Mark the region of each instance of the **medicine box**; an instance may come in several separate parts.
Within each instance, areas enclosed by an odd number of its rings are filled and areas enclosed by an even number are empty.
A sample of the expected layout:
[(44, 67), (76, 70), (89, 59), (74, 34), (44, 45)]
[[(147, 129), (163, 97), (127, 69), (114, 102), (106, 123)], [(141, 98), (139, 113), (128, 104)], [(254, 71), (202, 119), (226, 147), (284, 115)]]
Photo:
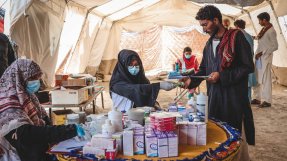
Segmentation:
[(133, 135), (133, 131), (131, 130), (126, 130), (128, 131), (124, 131), (123, 134), (123, 150), (124, 156), (132, 156), (134, 155), (133, 138), (134, 140)]
[(77, 105), (82, 103), (88, 100), (88, 90), (85, 88), (81, 88), (79, 89), (73, 89), (59, 90), (55, 90), (51, 91), (52, 104), (63, 105), (72, 104)]

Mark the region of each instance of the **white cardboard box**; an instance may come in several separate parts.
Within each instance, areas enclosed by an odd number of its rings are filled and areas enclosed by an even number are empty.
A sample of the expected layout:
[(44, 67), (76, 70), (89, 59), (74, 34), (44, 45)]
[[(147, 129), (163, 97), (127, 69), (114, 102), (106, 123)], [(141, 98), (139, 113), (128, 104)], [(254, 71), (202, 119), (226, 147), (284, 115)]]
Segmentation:
[(168, 141), (167, 137), (164, 133), (160, 135), (157, 135), (158, 143), (158, 157), (168, 157)]
[(116, 141), (115, 139), (107, 138), (103, 135), (101, 134), (97, 134), (93, 136), (91, 140), (91, 145), (94, 147), (102, 149), (115, 149), (116, 147)]
[(133, 131), (129, 130), (130, 131), (124, 131), (123, 134), (123, 152), (125, 156), (133, 156), (134, 154), (133, 139)]
[(134, 134), (134, 154), (139, 155), (144, 154), (144, 144), (145, 146), (144, 141), (144, 133), (140, 134)]
[(188, 125), (186, 124), (180, 124), (179, 127), (179, 143), (182, 144), (187, 144), (188, 132)]
[(188, 145), (190, 145), (195, 146), (197, 143), (197, 125), (195, 124), (189, 124), (188, 127), (188, 137), (187, 141)]
[(206, 131), (207, 125), (204, 123), (200, 124), (198, 124), (197, 127), (197, 139), (196, 141), (197, 145), (206, 145), (207, 139), (207, 133)]
[(174, 157), (178, 156), (178, 137), (175, 132), (169, 132), (168, 134), (167, 132), (168, 142), (168, 156), (170, 157)]
[(86, 145), (83, 147), (83, 154), (93, 154), (99, 156), (105, 156), (105, 154), (106, 150), (104, 149), (102, 149)]
[(81, 88), (77, 90), (71, 89), (61, 90), (57, 90), (51, 91), (51, 94), (52, 104), (79, 104), (83, 103), (83, 102), (88, 100), (88, 90), (85, 88)]
[(158, 155), (158, 147), (157, 138), (155, 134), (153, 133), (146, 133), (145, 137), (146, 149), (146, 153), (148, 157), (157, 157)]

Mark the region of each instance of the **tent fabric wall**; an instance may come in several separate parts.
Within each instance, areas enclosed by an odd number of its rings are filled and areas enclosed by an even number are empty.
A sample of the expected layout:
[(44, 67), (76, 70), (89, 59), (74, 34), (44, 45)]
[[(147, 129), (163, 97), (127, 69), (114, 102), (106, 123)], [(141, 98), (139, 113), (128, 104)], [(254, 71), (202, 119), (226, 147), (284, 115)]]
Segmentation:
[(149, 73), (156, 69), (156, 71), (164, 71), (172, 69), (172, 65), (178, 58), (182, 58), (183, 47), (189, 46), (192, 48), (193, 52), (197, 57), (200, 62), (202, 55), (202, 50), (205, 44), (209, 37), (208, 35), (204, 34), (200, 27), (195, 25), (190, 26), (181, 28), (166, 26), (159, 27), (158, 25), (139, 33), (128, 33), (122, 34), (120, 49), (130, 49), (138, 52), (143, 62), (144, 67), (146, 72)]
[[(44, 73), (44, 78), (49, 82), (51, 82), (54, 76), (54, 72), (57, 60), (58, 50), (58, 44), (62, 29), (63, 25), (63, 19), (64, 15), (61, 9), (60, 12), (51, 12), (49, 7), (39, 1), (34, 1), (26, 11), (26, 16), (23, 15), (19, 17), (18, 16), (12, 17), (11, 36), (14, 41), (18, 44), (19, 48), (18, 52), (19, 56), (25, 56), (35, 61), (41, 66)], [(14, 18), (19, 18), (18, 20), (14, 22)], [(66, 4), (62, 3), (62, 7)]]
[(107, 42), (109, 37), (110, 31), (112, 24), (112, 22), (108, 20), (105, 19), (101, 21), (100, 27), (93, 42), (93, 44), (89, 58), (89, 61), (87, 66), (86, 71), (87, 72), (94, 75), (98, 69), (102, 60), (102, 59), (106, 45)]
[[(57, 69), (63, 69), (58, 71), (77, 72), (87, 72), (92, 71), (94, 74), (98, 67), (110, 73), (111, 73), (119, 52), (122, 32), (125, 30), (129, 32), (144, 32), (156, 25), (162, 28), (166, 26), (184, 27), (199, 23), (194, 18), (200, 6), (191, 1), (183, 0), (163, 0), (159, 1), (141, 0), (134, 0), (132, 4), (126, 8), (120, 7), (117, 12), (109, 14), (104, 12), (98, 14), (97, 8), (103, 4), (107, 4), (116, 0), (50, 0), (46, 2), (42, 2), (38, 0), (27, 0), (23, 1), (15, 0), (8, 0), (10, 4), (10, 9), (9, 14), (11, 27), (10, 30), (12, 39), (18, 43), (20, 54), (31, 58), (41, 65), (47, 77), (49, 77), (49, 83), (53, 82), (53, 75)], [(238, 15), (228, 15), (232, 18), (243, 17), (250, 22), (248, 22), (247, 30), (255, 34), (252, 22), (258, 32), (262, 28), (257, 25), (257, 13), (266, 10), (267, 2), (261, 4), (250, 7), (244, 7), (245, 10), (251, 11), (252, 21), (250, 21), (246, 13), (242, 13), (238, 12)], [(70, 32), (73, 36), (72, 40), (68, 39), (69, 43), (63, 43), (65, 34), (70, 33), (66, 30), (74, 27), (65, 27), (64, 19), (67, 20), (68, 10), (70, 6), (77, 7), (78, 5), (78, 10), (69, 9), (72, 12), (78, 12), (79, 17), (83, 16), (75, 28), (75, 31)], [(274, 55), (274, 61), (273, 65), (277, 67), (286, 67), (286, 48), (283, 37), (279, 35), (280, 31), (276, 22), (272, 22), (277, 30), (279, 45), (279, 49)], [(285, 0), (272, 0), (276, 12), (278, 16), (286, 15), (287, 4)], [(111, 17), (115, 17), (119, 13), (128, 17), (112, 21)], [(136, 11), (132, 11), (128, 8), (136, 8)], [(129, 13), (123, 14), (126, 9)], [(272, 13), (269, 6), (268, 12)], [(237, 5), (231, 8), (239, 8)], [(92, 19), (98, 19), (93, 23)], [(177, 51), (170, 51), (172, 53), (177, 53)], [(121, 3), (131, 3), (123, 1)], [(274, 14), (272, 19), (275, 20)]]
[(55, 72), (58, 73), (64, 72), (64, 69), (70, 55), (74, 50), (79, 39), (81, 33), (82, 27), (84, 23), (86, 14), (87, 13), (87, 9), (74, 3), (70, 2), (66, 7), (65, 12), (66, 12), (65, 17), (63, 28), (63, 30), (61, 34), (59, 45), (59, 49), (57, 63)]
[(190, 2), (183, 0), (168, 0), (162, 1), (154, 5), (144, 9), (139, 12), (134, 14), (115, 23), (112, 27), (108, 42), (103, 59), (104, 60), (116, 59), (119, 49), (121, 32), (125, 29), (126, 31), (140, 32), (152, 27), (156, 24), (161, 25), (181, 27), (187, 26), (196, 22), (194, 16), (198, 10), (199, 7)]
[[(9, 15), (10, 21), (9, 19), (10, 23), (10, 24), (8, 25), (13, 27), (15, 23), (19, 20), (19, 18), (23, 16), (23, 14), (28, 7), (32, 4), (33, 0), (20, 1), (16, 0), (12, 0), (7, 3), (10, 3), (10, 8)], [(10, 27), (9, 28), (10, 30)]]
[(272, 2), (274, 6), (276, 13), (278, 17), (282, 16), (287, 15), (287, 7), (286, 9), (287, 5), (287, 1), (285, 0), (272, 0)]
[(93, 14), (88, 14), (88, 16), (84, 25), (78, 42), (75, 49), (71, 54), (71, 58), (68, 62), (66, 66), (65, 73), (83, 73), (85, 70), (88, 64), (89, 59), (95, 37), (98, 31), (100, 22), (101, 22), (101, 18)]

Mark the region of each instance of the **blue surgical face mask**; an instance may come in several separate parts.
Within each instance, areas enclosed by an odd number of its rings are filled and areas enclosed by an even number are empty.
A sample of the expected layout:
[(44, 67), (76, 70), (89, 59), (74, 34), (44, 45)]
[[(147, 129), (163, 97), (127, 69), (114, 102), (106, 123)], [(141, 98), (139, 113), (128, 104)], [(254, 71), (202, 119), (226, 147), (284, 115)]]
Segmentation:
[(192, 58), (191, 57), (191, 55), (185, 54), (185, 58), (188, 59)]
[(139, 70), (139, 66), (128, 66), (128, 70), (130, 74), (134, 76), (138, 74), (140, 69)]
[(27, 92), (30, 94), (32, 94), (38, 91), (40, 87), (40, 80), (34, 80), (32, 81), (28, 81), (26, 88)]

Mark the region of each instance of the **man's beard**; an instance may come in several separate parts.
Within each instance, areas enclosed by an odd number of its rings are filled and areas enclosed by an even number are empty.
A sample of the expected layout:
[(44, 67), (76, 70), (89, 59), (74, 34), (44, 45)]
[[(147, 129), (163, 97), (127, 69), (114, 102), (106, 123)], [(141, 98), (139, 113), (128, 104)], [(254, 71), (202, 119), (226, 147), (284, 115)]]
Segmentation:
[(214, 29), (210, 35), (216, 35), (219, 30), (219, 27), (217, 26), (215, 26)]

